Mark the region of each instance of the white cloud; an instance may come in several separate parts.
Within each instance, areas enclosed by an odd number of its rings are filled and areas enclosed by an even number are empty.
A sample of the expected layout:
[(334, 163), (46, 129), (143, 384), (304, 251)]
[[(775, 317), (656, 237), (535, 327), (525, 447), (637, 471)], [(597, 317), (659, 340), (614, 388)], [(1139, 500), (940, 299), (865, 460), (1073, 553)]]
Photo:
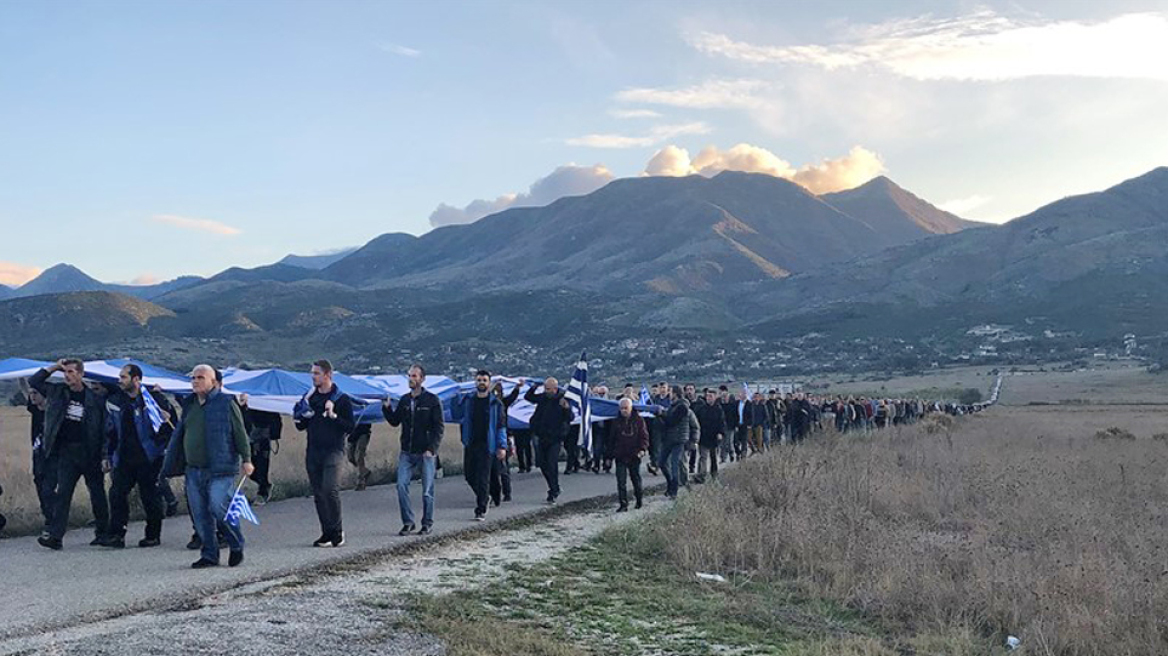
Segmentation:
[(485, 216), (513, 207), (530, 207), (547, 205), (562, 197), (584, 195), (595, 191), (614, 179), (613, 175), (604, 165), (582, 166), (570, 164), (557, 168), (546, 176), (535, 181), (526, 193), (514, 193), (502, 195), (492, 200), (478, 199), (461, 208), (442, 203), (429, 215), (430, 223), (435, 227), (447, 225), (472, 223)]
[(737, 41), (725, 35), (705, 32), (690, 37), (690, 44), (703, 53), (755, 64), (801, 64), (832, 70), (879, 66), (905, 77), (920, 80), (969, 80), (996, 81), (1041, 76), (1168, 79), (1168, 13), (1130, 13), (1097, 22), (1024, 20), (1008, 18), (989, 10), (951, 19), (922, 18), (892, 21), (853, 30), (847, 42), (829, 45), (766, 46)]
[(416, 49), (410, 48), (399, 44), (389, 43), (377, 43), (377, 48), (385, 52), (411, 58), (416, 58), (421, 56), (422, 52)]
[(735, 80), (709, 80), (698, 85), (674, 89), (652, 88), (633, 88), (618, 92), (615, 97), (618, 102), (648, 104), (700, 109), (717, 109), (756, 108), (762, 102), (759, 97), (760, 92), (772, 86), (770, 83), (755, 79), (737, 79)]
[(615, 118), (626, 119), (653, 118), (660, 118), (661, 114), (657, 111), (646, 109), (633, 109), (629, 110), (613, 109), (607, 113)]
[(692, 122), (684, 124), (654, 126), (647, 135), (635, 136), (616, 134), (593, 134), (570, 138), (564, 141), (567, 145), (597, 148), (611, 148), (615, 149), (653, 146), (674, 138), (685, 135), (706, 134), (710, 132), (709, 126), (702, 122)]
[(232, 236), (241, 234), (242, 230), (214, 220), (194, 218), (167, 214), (153, 215), (150, 219), (155, 222), (175, 226), (183, 229), (209, 233), (224, 236)]
[(992, 197), (974, 194), (968, 197), (950, 200), (937, 205), (940, 209), (960, 216), (964, 216), (969, 212), (983, 206), (992, 200)]
[(159, 277), (150, 273), (143, 273), (132, 279), (129, 283), (130, 285), (141, 286), (158, 284), (161, 281)]
[(691, 160), (687, 150), (671, 145), (662, 148), (648, 162), (644, 175), (655, 176), (677, 176), (694, 175), (713, 176), (724, 171), (739, 171), (765, 174), (790, 180), (803, 186), (813, 193), (819, 194), (853, 188), (877, 176), (885, 169), (878, 155), (862, 147), (856, 146), (845, 156), (797, 168), (765, 148), (743, 143), (724, 150), (711, 146), (704, 148)]
[(37, 267), (23, 265), (15, 263), (0, 261), (0, 284), (14, 287), (22, 285), (35, 278), (41, 274), (43, 270)]

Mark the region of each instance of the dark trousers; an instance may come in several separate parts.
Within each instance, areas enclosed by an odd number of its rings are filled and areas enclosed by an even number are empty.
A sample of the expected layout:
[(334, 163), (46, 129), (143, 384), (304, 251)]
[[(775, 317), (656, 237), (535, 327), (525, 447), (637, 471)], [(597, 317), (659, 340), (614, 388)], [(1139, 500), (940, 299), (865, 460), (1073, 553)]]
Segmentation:
[(61, 539), (67, 531), (69, 515), (73, 496), (77, 484), (83, 477), (89, 493), (92, 511), (96, 522), (95, 534), (101, 539), (108, 535), (109, 519), (109, 509), (100, 459), (86, 454), (85, 449), (74, 445), (61, 445), (62, 447), (57, 455), (57, 479), (55, 507), (51, 521), (49, 533), (52, 538)]
[(515, 439), (519, 472), (529, 472), (533, 469), (534, 461), (533, 436), (530, 430), (519, 430), (515, 432)]
[(58, 475), (57, 457), (48, 455), (42, 448), (33, 451), (33, 476), (41, 513), (44, 519), (44, 529), (46, 533), (50, 528), (51, 520), (56, 504), (56, 490)]
[(688, 468), (690, 473), (695, 473), (698, 459), (698, 449), (694, 449), (689, 451), (688, 458)]
[(538, 440), (537, 463), (548, 485), (548, 499), (555, 500), (560, 494), (558, 462), (561, 445), (561, 439), (539, 436)]
[(640, 458), (632, 458), (627, 461), (616, 460), (616, 471), (618, 495), (620, 506), (628, 506), (627, 478), (631, 478), (636, 502), (641, 503), (643, 496), (643, 487), (640, 467), (641, 463)]
[(565, 473), (579, 471), (580, 467), (579, 458), (580, 454), (580, 450), (578, 442), (579, 438), (578, 426), (573, 426), (563, 444), (566, 457)]
[(270, 479), (271, 451), (271, 439), (261, 438), (251, 442), (251, 454), (254, 471), (250, 477), (259, 487), (258, 494), (265, 497), (270, 493), (271, 487)]
[(739, 426), (735, 433), (734, 444), (734, 451), (737, 457), (741, 458), (746, 455), (747, 449), (749, 430), (749, 426)]
[(163, 462), (159, 458), (156, 462), (143, 461), (131, 464), (121, 463), (112, 472), (109, 496), (110, 508), (110, 536), (125, 538), (129, 517), (129, 495), (136, 485), (146, 517), (145, 538), (155, 540), (160, 539), (164, 512), (163, 501), (157, 480)]
[(501, 460), (496, 457), (492, 458), (490, 488), (490, 496), (497, 506), (504, 499), (510, 499), (512, 493), (510, 467), (510, 455), (508, 454), (506, 458)]
[(480, 515), (486, 513), (489, 499), (490, 480), (492, 467), (493, 454), (487, 452), (485, 446), (464, 447), (464, 456), (463, 467), (465, 479), (475, 495), (476, 503), (475, 514)]
[(343, 532), (341, 504), (339, 490), (340, 475), (344, 456), (342, 451), (310, 451), (306, 454), (306, 468), (322, 533), (325, 537), (337, 537)]
[(659, 458), (660, 446), (662, 435), (664, 431), (660, 420), (650, 418), (648, 427), (650, 436), (650, 457), (648, 465), (650, 469), (654, 468)]

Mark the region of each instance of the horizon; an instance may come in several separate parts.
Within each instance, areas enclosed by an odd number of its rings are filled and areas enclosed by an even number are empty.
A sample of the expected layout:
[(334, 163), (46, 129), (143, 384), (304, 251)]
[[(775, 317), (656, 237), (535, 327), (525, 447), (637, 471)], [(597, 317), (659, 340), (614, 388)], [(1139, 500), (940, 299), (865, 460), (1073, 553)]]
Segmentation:
[[(57, 263), (68, 263), (104, 283), (143, 284), (274, 263), (289, 254), (314, 255), (355, 248), (384, 233), (421, 234), (514, 207), (546, 205), (561, 197), (587, 194), (614, 179), (738, 171), (774, 174), (821, 194), (856, 187), (881, 174), (933, 205), (967, 219), (1000, 224), (1068, 196), (1099, 191), (1168, 163), (1163, 117), (1168, 106), (1168, 76), (1157, 63), (1168, 57), (1168, 0), (1125, 0), (1104, 6), (1046, 1), (978, 4), (907, 1), (892, 7), (840, 1), (808, 6), (642, 2), (613, 16), (606, 4), (579, 6), (519, 2), (460, 6), (456, 15), (417, 5), (351, 2), (340, 6), (266, 0), (247, 4), (154, 5), (128, 1), (93, 6), (0, 5), (0, 56), (14, 65), (0, 76), (0, 95), (20, 101), (0, 105), (0, 172), (9, 184), (0, 195), (0, 284), (19, 286)], [(127, 242), (161, 245), (119, 257)], [(86, 247), (62, 254), (61, 234)]]

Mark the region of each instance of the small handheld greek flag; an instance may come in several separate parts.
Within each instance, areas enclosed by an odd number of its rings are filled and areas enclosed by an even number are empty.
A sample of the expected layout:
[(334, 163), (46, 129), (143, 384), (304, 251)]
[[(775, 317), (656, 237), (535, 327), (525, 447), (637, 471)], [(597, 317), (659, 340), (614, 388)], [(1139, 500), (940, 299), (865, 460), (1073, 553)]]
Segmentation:
[(649, 391), (645, 385), (642, 385), (640, 392), (639, 404), (647, 406), (652, 405), (653, 401)]
[(237, 489), (226, 514), (224, 521), (230, 525), (235, 526), (240, 526), (240, 517), (258, 526), (261, 523), (252, 510), (246, 497), (241, 491), (243, 480)]
[(156, 434), (159, 430), (164, 422), (160, 408), (150, 392), (146, 389), (142, 389), (141, 394), (147, 416)]

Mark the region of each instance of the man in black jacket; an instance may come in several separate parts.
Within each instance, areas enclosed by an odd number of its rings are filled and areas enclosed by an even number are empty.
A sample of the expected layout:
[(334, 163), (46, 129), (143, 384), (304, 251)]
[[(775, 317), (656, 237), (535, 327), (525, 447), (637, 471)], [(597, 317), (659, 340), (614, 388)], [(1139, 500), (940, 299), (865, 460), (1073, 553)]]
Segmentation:
[[(62, 539), (66, 532), (73, 493), (79, 480), (83, 478), (89, 491), (91, 504), (96, 523), (95, 538), (90, 545), (101, 545), (108, 535), (109, 510), (103, 476), (110, 464), (103, 460), (105, 417), (105, 401), (96, 391), (86, 386), (83, 380), (85, 365), (78, 359), (63, 359), (46, 369), (41, 369), (31, 377), (29, 384), (46, 398), (44, 442), (46, 451), (57, 463), (57, 495), (48, 533), (37, 540), (40, 545), (55, 550), (62, 549)], [(64, 373), (65, 385), (48, 384), (49, 376), (59, 371)]]
[(726, 431), (720, 447), (720, 461), (724, 463), (728, 460), (733, 461), (736, 455), (734, 444), (734, 438), (737, 432), (740, 421), (738, 402), (729, 392), (727, 386), (723, 385), (719, 387), (720, 395), (720, 400), (719, 404), (723, 412)]
[(108, 458), (112, 465), (111, 484), (109, 495), (111, 513), (110, 534), (102, 546), (124, 548), (129, 515), (129, 494), (136, 486), (146, 517), (145, 537), (137, 543), (143, 548), (159, 546), (164, 513), (164, 504), (158, 481), (163, 457), (173, 428), (170, 424), (174, 409), (162, 395), (150, 397), (159, 412), (160, 427), (155, 428), (145, 396), (152, 393), (142, 386), (143, 371), (135, 364), (127, 364), (120, 370), (118, 387), (107, 402), (106, 430), (108, 438)]
[(319, 547), (341, 547), (344, 543), (342, 512), (339, 491), (346, 437), (355, 427), (352, 400), (333, 383), (333, 368), (330, 362), (322, 359), (315, 362), (311, 368), (314, 390), (295, 405), (293, 414), (297, 430), (307, 431), (306, 468), (322, 533), (312, 546)]
[(30, 415), (30, 432), (33, 481), (37, 492), (40, 509), (44, 520), (43, 534), (47, 535), (55, 502), (55, 492), (57, 480), (56, 459), (50, 458), (44, 444), (45, 411), (47, 407), (47, 401), (43, 395), (29, 386), (27, 380), (20, 378), (20, 386), (26, 398), (26, 409)]
[(717, 480), (719, 457), (719, 447), (727, 433), (724, 413), (718, 401), (714, 389), (707, 388), (704, 393), (704, 402), (697, 404), (694, 408), (700, 427), (699, 452), (700, 452), (697, 471), (697, 482), (701, 483), (705, 481), (707, 469), (707, 459), (711, 480)]
[(403, 526), (398, 535), (410, 535), (416, 528), (409, 490), (410, 482), (415, 471), (421, 470), (423, 493), (423, 512), (422, 527), (418, 534), (425, 535), (431, 533), (434, 519), (434, 484), (436, 469), (436, 459), (444, 430), (443, 412), (441, 402), (438, 397), (424, 388), (425, 372), (421, 365), (415, 363), (408, 371), (410, 393), (402, 397), (394, 409), (390, 398), (383, 401), (383, 414), (390, 425), (401, 427), (401, 449), (399, 455), (396, 485)]
[(563, 440), (568, 435), (572, 417), (572, 411), (565, 397), (564, 391), (559, 388), (557, 379), (550, 377), (544, 381), (542, 392), (536, 393), (537, 386), (533, 385), (525, 394), (525, 400), (534, 405), (535, 409), (530, 421), (531, 428), (538, 441), (536, 459), (548, 485), (547, 503), (554, 504), (561, 492), (558, 477), (558, 460)]

